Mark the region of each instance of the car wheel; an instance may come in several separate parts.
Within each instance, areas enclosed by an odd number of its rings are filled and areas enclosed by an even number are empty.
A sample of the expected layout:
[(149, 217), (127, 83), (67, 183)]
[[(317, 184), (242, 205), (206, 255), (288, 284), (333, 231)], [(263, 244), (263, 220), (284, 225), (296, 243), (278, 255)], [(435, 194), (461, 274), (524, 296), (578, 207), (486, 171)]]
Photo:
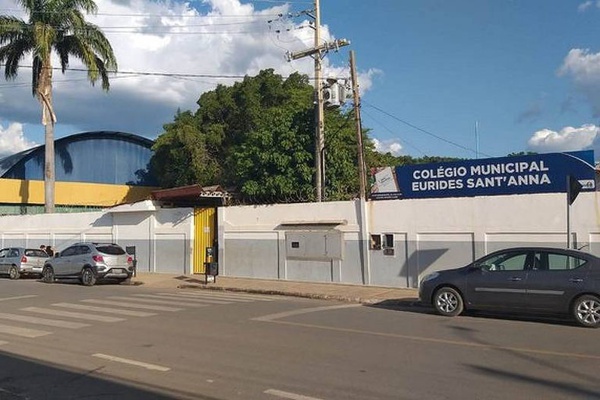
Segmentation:
[(578, 324), (585, 327), (596, 328), (600, 327), (600, 298), (592, 295), (585, 295), (576, 299), (573, 305), (572, 313), (575, 319)]
[(84, 268), (82, 272), (81, 279), (81, 283), (85, 286), (93, 286), (96, 282), (96, 276), (94, 272), (91, 268)]
[(42, 281), (46, 283), (53, 283), (55, 279), (54, 269), (50, 266), (45, 266), (42, 271)]
[(433, 304), (437, 313), (444, 316), (453, 317), (461, 314), (464, 308), (464, 303), (462, 297), (459, 292), (454, 289), (450, 287), (442, 287), (435, 292), (433, 300)]
[(14, 265), (12, 265), (9, 270), (9, 275), (10, 279), (15, 280), (19, 278), (20, 276), (20, 274), (18, 268)]

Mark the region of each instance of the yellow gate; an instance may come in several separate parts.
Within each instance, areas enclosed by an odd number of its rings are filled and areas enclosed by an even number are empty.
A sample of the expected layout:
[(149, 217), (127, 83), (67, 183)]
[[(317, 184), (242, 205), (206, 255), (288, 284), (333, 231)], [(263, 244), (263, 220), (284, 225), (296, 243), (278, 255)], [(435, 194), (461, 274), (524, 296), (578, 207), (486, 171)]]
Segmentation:
[(214, 246), (216, 243), (216, 208), (194, 208), (194, 265), (193, 272), (196, 274), (203, 274), (205, 271), (204, 261), (216, 261), (216, 253), (211, 260), (206, 260), (206, 248)]

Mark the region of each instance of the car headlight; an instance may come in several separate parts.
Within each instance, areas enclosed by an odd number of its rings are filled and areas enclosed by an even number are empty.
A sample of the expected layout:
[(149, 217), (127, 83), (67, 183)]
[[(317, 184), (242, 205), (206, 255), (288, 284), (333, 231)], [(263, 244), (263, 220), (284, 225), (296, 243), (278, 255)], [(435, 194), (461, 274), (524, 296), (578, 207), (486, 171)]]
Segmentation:
[(435, 272), (430, 274), (429, 274), (424, 277), (421, 281), (423, 283), (433, 279), (435, 279), (440, 275), (439, 272)]

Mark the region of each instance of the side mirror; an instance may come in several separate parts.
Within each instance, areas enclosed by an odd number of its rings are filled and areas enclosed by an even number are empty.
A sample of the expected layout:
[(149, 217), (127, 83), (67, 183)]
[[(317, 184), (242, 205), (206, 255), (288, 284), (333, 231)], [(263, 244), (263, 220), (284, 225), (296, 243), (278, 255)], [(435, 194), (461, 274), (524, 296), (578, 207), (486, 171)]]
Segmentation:
[(60, 252), (55, 252), (57, 253), (54, 253), (53, 257), (57, 258), (60, 257)]

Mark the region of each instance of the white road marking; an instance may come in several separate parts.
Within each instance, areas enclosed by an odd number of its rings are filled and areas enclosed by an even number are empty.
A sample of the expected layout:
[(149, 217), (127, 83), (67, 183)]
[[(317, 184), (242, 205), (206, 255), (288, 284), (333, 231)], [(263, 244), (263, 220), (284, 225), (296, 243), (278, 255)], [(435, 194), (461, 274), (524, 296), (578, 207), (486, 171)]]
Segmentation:
[(51, 305), (53, 306), (74, 309), (91, 311), (98, 312), (111, 313), (119, 315), (133, 316), (138, 317), (145, 317), (154, 316), (158, 314), (154, 313), (145, 312), (129, 310), (110, 308), (106, 307), (98, 307), (78, 304), (66, 303), (56, 303)]
[(52, 332), (38, 330), (25, 328), (17, 327), (6, 325), (0, 325), (0, 333), (3, 333), (18, 336), (30, 338), (34, 338), (51, 334)]
[(84, 302), (98, 304), (110, 305), (131, 308), (144, 309), (156, 311), (165, 311), (172, 312), (181, 311), (182, 308), (169, 307), (165, 306), (154, 305), (142, 304), (134, 304), (123, 302), (95, 299), (86, 299), (80, 301)]
[(179, 300), (184, 301), (186, 304), (191, 303), (205, 304), (204, 303), (221, 305), (225, 304), (229, 304), (231, 303), (226, 301), (212, 300), (208, 300), (196, 298), (192, 299), (178, 297), (174, 295), (165, 295), (143, 294), (135, 294), (132, 296), (143, 298), (160, 299), (175, 300)]
[(6, 301), (23, 299), (28, 298), (38, 297), (38, 295), (22, 295), (24, 296), (19, 296), (3, 298), (0, 298), (0, 301)]
[(9, 320), (34, 324), (73, 329), (77, 329), (90, 326), (89, 324), (75, 322), (56, 320), (37, 317), (4, 313), (0, 313), (0, 319), (4, 319)]
[[(253, 301), (274, 301), (273, 296), (267, 296), (255, 294), (250, 294), (238, 292), (225, 291), (211, 290), (203, 290), (191, 291), (192, 290), (178, 293), (178, 295), (193, 297), (203, 297), (208, 296), (217, 298), (230, 299), (243, 299)], [(279, 297), (279, 299), (283, 300), (287, 299), (287, 297)]]
[(265, 391), (264, 392), (264, 393), (282, 398), (294, 400), (323, 400), (318, 398), (307, 396), (297, 394), (278, 390), (274, 389), (269, 389)]
[(204, 299), (220, 301), (233, 302), (253, 302), (250, 299), (230, 297), (214, 296), (210, 294), (199, 294), (197, 295), (193, 294), (179, 293), (175, 294), (169, 293), (158, 293), (158, 295), (176, 297), (180, 299), (193, 299), (191, 300), (200, 299)]
[(107, 316), (96, 315), (80, 313), (63, 311), (59, 310), (48, 309), (36, 307), (29, 307), (21, 309), (24, 311), (39, 313), (49, 315), (53, 315), (57, 316), (74, 318), (79, 319), (90, 320), (104, 322), (117, 322), (124, 321), (126, 319)]
[(186, 308), (191, 307), (195, 307), (199, 308), (208, 306), (208, 304), (193, 304), (185, 302), (179, 302), (163, 300), (158, 300), (152, 299), (131, 297), (117, 296), (110, 296), (109, 299), (121, 300), (131, 302), (131, 301), (135, 302), (139, 302), (153, 304), (169, 305), (173, 306), (186, 307)]
[(165, 372), (170, 370), (170, 368), (157, 365), (153, 364), (146, 363), (134, 360), (122, 358), (114, 356), (107, 355), (99, 353), (97, 353), (92, 355), (92, 356), (110, 361), (122, 363), (136, 366), (144, 368), (151, 370), (162, 371), (160, 372)]
[(338, 309), (350, 308), (361, 307), (361, 304), (345, 304), (347, 305), (327, 306), (308, 308), (302, 309), (279, 313), (262, 316), (260, 317), (252, 318), (252, 320), (261, 321), (271, 321), (292, 316), (310, 313), (316, 312), (333, 310)]

